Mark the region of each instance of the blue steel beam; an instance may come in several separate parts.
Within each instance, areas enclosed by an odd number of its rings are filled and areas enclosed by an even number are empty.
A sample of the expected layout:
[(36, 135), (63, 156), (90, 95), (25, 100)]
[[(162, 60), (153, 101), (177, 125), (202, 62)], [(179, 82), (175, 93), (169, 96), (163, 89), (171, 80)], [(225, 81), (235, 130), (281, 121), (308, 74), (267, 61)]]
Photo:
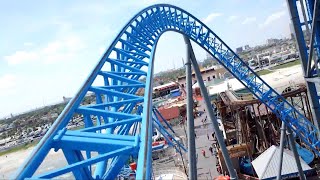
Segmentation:
[[(84, 160), (84, 159), (80, 151), (79, 151), (64, 149), (63, 152), (65, 156), (68, 163), (71, 164), (79, 162)], [(76, 179), (92, 179), (90, 172), (87, 166), (82, 168), (76, 168), (72, 171)]]
[(133, 149), (131, 148), (133, 147), (125, 147), (116, 150), (109, 153), (102, 154), (94, 157), (90, 159), (85, 160), (74, 163), (63, 168), (58, 169), (44, 174), (34, 177), (37, 178), (52, 178), (57, 177), (66, 173), (70, 172), (75, 169), (85, 167), (94, 163), (96, 163), (110, 157), (119, 155), (124, 153), (128, 155), (129, 153), (130, 155)]
[[(307, 10), (310, 23), (311, 23), (314, 18), (316, 22), (315, 22), (314, 26), (315, 24), (315, 38), (314, 42), (315, 48), (319, 56), (320, 52), (320, 23), (318, 18), (320, 18), (314, 14), (318, 12), (314, 12), (315, 7), (316, 3), (319, 0), (305, 0), (305, 2)], [(319, 63), (319, 58), (318, 61)], [(312, 26), (311, 28), (313, 28)]]
[(155, 114), (153, 116), (153, 120), (155, 124), (155, 126), (162, 135), (164, 136), (168, 143), (174, 146), (175, 146), (175, 147), (178, 152), (180, 152), (180, 151), (176, 146), (178, 146), (186, 152), (187, 152), (187, 149), (180, 143), (175, 139), (175, 136), (173, 136), (163, 127), (158, 118), (156, 114), (156, 113), (152, 112)]
[(117, 175), (118, 175), (122, 168), (125, 164), (129, 157), (129, 155), (125, 156), (117, 156), (113, 161), (110, 166), (113, 168), (109, 168), (109, 169), (106, 173), (105, 175), (104, 173), (103, 179), (115, 179)]
[[(245, 86), (263, 103), (274, 113), (317, 154), (319, 155), (320, 142), (318, 138), (319, 130), (298, 111), (264, 81), (239, 58), (219, 37), (197, 18), (182, 9), (175, 6), (164, 4), (158, 4), (146, 8), (133, 17), (117, 36), (78, 92), (65, 108), (48, 132), (40, 142), (30, 156), (17, 172), (15, 179), (20, 179), (32, 177), (51, 178), (70, 172), (83, 173), (81, 169), (97, 164), (95, 173), (88, 167), (88, 174), (95, 179), (103, 179), (107, 177), (112, 177), (119, 172), (119, 168), (128, 157), (128, 152), (138, 159), (137, 179), (151, 179), (151, 170), (152, 130), (153, 126), (152, 115), (152, 96), (154, 56), (158, 40), (164, 32), (173, 31), (185, 35), (199, 45), (210, 54)], [(77, 147), (86, 151), (87, 156), (94, 149), (99, 150), (99, 155), (95, 157), (77, 158), (73, 161), (69, 161), (69, 165), (63, 168), (35, 176), (34, 173), (47, 155), (51, 148), (66, 150), (71, 147), (69, 143), (74, 144), (78, 142), (86, 142), (86, 147)], [(75, 113), (83, 115), (85, 123), (83, 130), (77, 130), (72, 139), (68, 139), (70, 130), (65, 129)], [(97, 99), (95, 105), (80, 105), (87, 93), (92, 90)], [(111, 138), (116, 134), (123, 137), (116, 141), (108, 140), (108, 144), (103, 144), (101, 140), (107, 138)], [(124, 147), (119, 144), (127, 143), (126, 136), (134, 136), (135, 141)], [(105, 83), (100, 86), (93, 86), (93, 82), (98, 78), (102, 78)], [(143, 89), (144, 95), (138, 96), (138, 89)], [(103, 67), (110, 67), (110, 71), (102, 70)], [(140, 81), (141, 77), (145, 78), (145, 83)], [(92, 133), (89, 135), (80, 135), (83, 133)], [(113, 166), (107, 162), (115, 162)], [(63, 142), (67, 137), (68, 143)]]

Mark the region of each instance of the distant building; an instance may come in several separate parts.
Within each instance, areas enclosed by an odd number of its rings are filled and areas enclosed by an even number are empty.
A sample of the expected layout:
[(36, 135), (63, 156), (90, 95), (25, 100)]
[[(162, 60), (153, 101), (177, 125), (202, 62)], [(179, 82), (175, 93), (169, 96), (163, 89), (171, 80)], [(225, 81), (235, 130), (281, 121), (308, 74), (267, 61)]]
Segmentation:
[[(220, 79), (220, 78), (219, 74), (223, 74), (227, 71), (223, 68), (219, 68), (211, 67), (210, 68), (202, 69), (200, 70), (202, 75), (203, 80), (206, 82), (212, 81), (214, 79)], [(186, 85), (186, 76), (179, 76), (177, 80), (179, 84), (183, 87), (187, 86)], [(193, 84), (196, 83), (196, 79), (194, 71), (192, 74)]]
[(51, 118), (57, 118), (59, 114), (57, 113), (52, 113), (51, 116)]
[(240, 53), (243, 52), (243, 47), (240, 47), (236, 48), (236, 53)]
[(294, 39), (295, 35), (294, 28), (292, 23), (289, 23), (290, 33), (291, 36), (290, 36), (292, 40)]
[(278, 39), (271, 38), (266, 40), (268, 41), (266, 42), (268, 46), (269, 45), (273, 45), (278, 43), (281, 41)]
[(153, 90), (153, 98), (156, 98), (165, 96), (171, 94), (171, 93), (177, 91), (175, 90), (179, 90), (179, 84), (178, 84), (174, 82), (172, 82), (158, 86), (154, 87)]
[(39, 119), (43, 120), (47, 120), (50, 119), (46, 116), (43, 116)]
[[(175, 125), (179, 123), (181, 119), (180, 111), (179, 107), (173, 106), (175, 107), (165, 108), (160, 108), (158, 109), (160, 113), (166, 121), (168, 121), (171, 125)], [(163, 122), (162, 118), (161, 118), (157, 115), (159, 120), (160, 120), (161, 124)], [(164, 122), (163, 125), (165, 125)]]
[(270, 61), (270, 57), (272, 54), (273, 53), (269, 51), (265, 51), (265, 52), (258, 54), (257, 53), (255, 60), (256, 58), (259, 67), (263, 67), (264, 66), (269, 65)]
[(9, 136), (8, 138), (2, 139), (0, 141), (0, 146), (4, 146), (7, 142), (9, 142), (11, 138)]
[(249, 45), (245, 45), (244, 48), (246, 50), (250, 50), (250, 46)]

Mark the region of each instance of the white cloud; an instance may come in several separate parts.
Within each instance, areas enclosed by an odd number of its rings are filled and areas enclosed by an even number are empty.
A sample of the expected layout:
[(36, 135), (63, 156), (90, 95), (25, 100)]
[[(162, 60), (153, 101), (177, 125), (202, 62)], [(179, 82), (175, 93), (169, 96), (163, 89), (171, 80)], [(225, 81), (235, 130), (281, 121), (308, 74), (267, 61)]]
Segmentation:
[(48, 45), (44, 48), (43, 49), (43, 53), (48, 54), (57, 53), (65, 51), (75, 51), (79, 49), (83, 48), (84, 44), (83, 44), (81, 39), (79, 37), (75, 36), (71, 36), (60, 40), (58, 40), (48, 43)]
[(17, 79), (16, 76), (15, 76), (11, 74), (6, 74), (2, 76), (0, 76), (0, 85), (1, 83), (0, 90), (0, 96), (7, 96), (8, 94), (12, 94), (14, 92), (13, 88), (15, 87), (17, 83)]
[(231, 15), (233, 16), (229, 16), (227, 20), (228, 22), (232, 22), (240, 18), (238, 17), (240, 16)]
[(286, 8), (287, 7), (287, 3), (285, 2), (284, 2), (281, 4), (283, 5), (281, 6)]
[(63, 20), (62, 21), (63, 17), (55, 16), (57, 17), (53, 17), (51, 22), (49, 23), (56, 26), (59, 28), (59, 31), (66, 30), (71, 30), (72, 28), (72, 24)]
[(26, 42), (22, 44), (25, 46), (31, 46), (35, 45), (31, 42)]
[[(83, 14), (87, 14), (104, 15), (109, 13), (109, 10), (106, 11), (105, 6), (108, 5), (112, 5), (107, 3), (109, 2), (105, 2), (101, 1), (100, 2), (94, 3), (95, 2), (87, 3), (79, 3), (70, 8), (70, 12), (78, 14), (79, 13)], [(111, 12), (112, 10), (114, 8), (111, 8)]]
[(41, 50), (43, 54), (44, 53), (47, 54), (56, 53), (62, 46), (63, 48), (63, 42), (59, 41), (53, 41), (55, 42), (50, 42), (46, 47)]
[(10, 55), (4, 57), (4, 61), (5, 59), (9, 65), (15, 65), (19, 64), (26, 63), (34, 61), (39, 57), (37, 53), (36, 52), (22, 51), (16, 51), (14, 54)]
[(244, 21), (242, 23), (243, 25), (252, 23), (256, 21), (256, 17), (246, 17)]
[(220, 13), (212, 13), (210, 14), (206, 17), (206, 18), (202, 20), (204, 23), (208, 23), (212, 21), (216, 18), (222, 16), (222, 14)]
[(103, 55), (105, 53), (106, 49), (105, 47), (100, 47), (99, 50), (99, 54)]
[(84, 42), (77, 36), (74, 35), (67, 37), (57, 40), (50, 42), (44, 47), (38, 48), (33, 50), (25, 51), (16, 51), (14, 54), (6, 56), (4, 58), (10, 66), (11, 65), (15, 65), (34, 62), (51, 63), (64, 60), (67, 60), (73, 57), (81, 50), (85, 47), (85, 46)]
[(259, 27), (261, 28), (266, 27), (270, 25), (274, 22), (281, 18), (282, 17), (286, 14), (285, 10), (281, 10), (283, 11), (276, 12), (267, 17), (265, 21), (263, 22), (265, 23), (260, 24)]
[(157, 2), (159, 0), (142, 0), (142, 3), (145, 4), (153, 4)]

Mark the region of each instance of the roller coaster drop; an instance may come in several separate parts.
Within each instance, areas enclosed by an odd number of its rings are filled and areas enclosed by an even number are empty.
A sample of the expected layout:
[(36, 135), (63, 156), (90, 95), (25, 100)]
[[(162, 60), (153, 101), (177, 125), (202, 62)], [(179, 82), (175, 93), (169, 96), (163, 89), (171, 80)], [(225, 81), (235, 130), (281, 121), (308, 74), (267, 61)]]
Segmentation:
[[(213, 56), (236, 78), (244, 85), (263, 103), (275, 114), (306, 144), (318, 155), (320, 154), (319, 130), (306, 118), (280, 95), (250, 69), (219, 37), (197, 18), (180, 8), (165, 4), (160, 4), (147, 7), (132, 18), (127, 25), (123, 28), (73, 99), (69, 103), (26, 161), (17, 172), (16, 179), (33, 178), (54, 178), (72, 172), (76, 179), (114, 179), (122, 168), (127, 162), (130, 156), (137, 157), (137, 179), (150, 179), (152, 166), (151, 150), (152, 130), (159, 125), (152, 120), (156, 117), (152, 104), (152, 91), (154, 55), (159, 38), (165, 31), (175, 31), (192, 40)], [(40, 174), (34, 175), (39, 166), (52, 148), (57, 151), (61, 149), (68, 163), (65, 167)], [(85, 124), (83, 129), (71, 131), (66, 128), (69, 121), (75, 113), (83, 115)], [(86, 105), (80, 105), (87, 92), (93, 92), (96, 97), (96, 104)], [(104, 78), (104, 86), (94, 86), (93, 83), (96, 78)], [(136, 93), (140, 88), (144, 88), (144, 96), (140, 96)], [(138, 81), (142, 77), (146, 77), (146, 83)], [(92, 156), (91, 152), (98, 152), (97, 156)], [(93, 122), (92, 117), (96, 117), (96, 126)], [(105, 70), (106, 65), (110, 70)], [(86, 156), (81, 152), (85, 152)]]

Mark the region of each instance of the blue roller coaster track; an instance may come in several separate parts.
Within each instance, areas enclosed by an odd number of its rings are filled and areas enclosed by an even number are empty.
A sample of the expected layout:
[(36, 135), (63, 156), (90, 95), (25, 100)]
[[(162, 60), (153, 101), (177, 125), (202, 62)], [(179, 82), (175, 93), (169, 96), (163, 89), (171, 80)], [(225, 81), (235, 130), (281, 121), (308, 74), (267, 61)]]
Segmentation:
[[(244, 85), (263, 103), (275, 114), (306, 144), (318, 155), (320, 146), (319, 131), (315, 126), (262, 79), (210, 29), (198, 19), (181, 8), (165, 4), (159, 4), (145, 8), (133, 17), (118, 35), (103, 56), (78, 92), (68, 104), (47, 133), (42, 139), (26, 161), (17, 172), (16, 179), (30, 178), (35, 179), (44, 179), (55, 178), (68, 173), (73, 173), (76, 179), (114, 179), (131, 156), (137, 158), (137, 179), (151, 179), (152, 161), (151, 157), (153, 128), (160, 124), (155, 120), (158, 116), (152, 105), (152, 92), (154, 65), (154, 56), (158, 40), (165, 31), (173, 31), (185, 35), (213, 56), (236, 78)], [(62, 151), (68, 163), (65, 167), (55, 169), (39, 174), (35, 173), (51, 149)], [(82, 114), (85, 124), (84, 128), (77, 130), (68, 130), (67, 125), (75, 114)], [(88, 92), (95, 94), (96, 104), (82, 105), (83, 100)], [(104, 86), (96, 86), (92, 83), (98, 78), (103, 78)], [(140, 97), (136, 91), (144, 89), (144, 95)], [(98, 155), (93, 157), (92, 153), (97, 151)], [(145, 77), (146, 81), (141, 81), (141, 77)]]

